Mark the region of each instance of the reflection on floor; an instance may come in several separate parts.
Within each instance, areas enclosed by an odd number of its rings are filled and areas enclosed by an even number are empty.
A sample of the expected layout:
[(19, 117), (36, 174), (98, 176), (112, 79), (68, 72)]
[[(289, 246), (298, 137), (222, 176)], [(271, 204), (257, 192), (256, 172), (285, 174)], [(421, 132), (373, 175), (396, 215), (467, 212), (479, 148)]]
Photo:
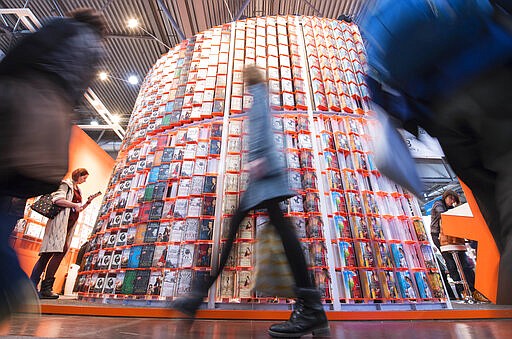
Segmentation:
[[(108, 317), (44, 315), (38, 317), (23, 315), (16, 315), (9, 321), (0, 326), (0, 337), (9, 337), (82, 338), (128, 338), (132, 337), (149, 338), (216, 338), (220, 339), (243, 338), (268, 338), (266, 330), (272, 322), (264, 321), (225, 321), (197, 320), (188, 332), (187, 321), (160, 319)], [(412, 338), (416, 339), (425, 338), (510, 338), (512, 331), (512, 320), (506, 320), (432, 321), (423, 321), (338, 321), (330, 323), (332, 338), (348, 338), (352, 339), (365, 338)]]

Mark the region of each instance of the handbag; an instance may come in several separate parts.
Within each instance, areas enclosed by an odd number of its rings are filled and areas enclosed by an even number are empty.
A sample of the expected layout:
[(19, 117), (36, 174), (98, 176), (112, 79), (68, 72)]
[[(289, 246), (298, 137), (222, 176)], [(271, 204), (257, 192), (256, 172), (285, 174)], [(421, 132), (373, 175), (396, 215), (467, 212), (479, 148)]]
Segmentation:
[(46, 194), (41, 196), (38, 200), (31, 205), (30, 208), (40, 214), (50, 219), (55, 218), (64, 208), (53, 203), (52, 196), (51, 194)]
[(293, 289), (295, 282), (280, 238), (274, 227), (271, 224), (267, 223), (257, 229), (256, 255), (255, 276), (253, 287), (256, 291), (258, 296), (285, 297), (295, 298), (295, 293)]

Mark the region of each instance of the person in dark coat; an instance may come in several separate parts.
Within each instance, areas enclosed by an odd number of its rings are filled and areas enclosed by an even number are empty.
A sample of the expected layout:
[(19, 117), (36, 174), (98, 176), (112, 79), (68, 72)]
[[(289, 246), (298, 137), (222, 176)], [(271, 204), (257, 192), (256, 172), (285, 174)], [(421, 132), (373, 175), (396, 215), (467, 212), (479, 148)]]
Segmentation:
[(68, 170), (68, 150), (73, 108), (80, 100), (96, 74), (96, 69), (103, 54), (102, 42), (106, 29), (106, 24), (102, 15), (92, 9), (78, 9), (65, 18), (58, 18), (50, 20), (38, 31), (24, 38), (0, 61), (0, 238), (0, 321), (21, 308), (25, 304), (34, 304), (37, 296), (31, 282), (21, 269), (16, 254), (9, 244), (9, 238), (17, 219), (22, 218), (26, 198), (53, 192), (58, 188), (62, 178)]
[[(449, 163), (459, 178), (471, 189), (500, 253), (497, 296), (496, 304), (512, 305), (512, 132), (512, 102), (509, 98), (508, 87), (512, 78), (512, 18), (510, 1), (493, 0), (486, 4), (491, 10), (481, 14), (485, 19), (483, 29), (479, 30), (480, 38), (470, 34), (464, 34), (472, 44), (465, 44), (466, 48), (451, 54), (443, 54), (443, 58), (421, 66), (419, 70), (411, 71), (405, 80), (390, 82), (386, 79), (395, 79), (406, 65), (414, 59), (391, 58), (391, 51), (413, 50), (407, 48), (407, 42), (418, 43), (416, 37), (411, 40), (397, 39), (383, 48), (378, 42), (367, 45), (369, 70), (367, 79), (374, 101), (390, 115), (400, 121), (404, 128), (414, 132), (419, 124), (432, 136), (437, 137)], [(420, 32), (430, 39), (422, 46), (423, 50), (441, 50), (435, 46), (438, 39), (436, 29), (445, 29), (449, 22), (454, 30), (473, 28), (473, 24), (466, 25), (456, 24), (457, 15), (445, 10), (450, 6), (445, 6), (442, 13), (428, 13), (432, 19), (432, 25)], [(384, 55), (391, 60), (397, 61), (395, 71), (386, 66), (381, 72), (374, 72), (384, 64), (379, 55)], [(381, 23), (371, 12), (365, 17), (367, 28)], [(404, 17), (392, 16), (396, 22), (405, 22), (408, 13), (403, 11)], [(485, 1), (459, 3), (470, 5), (483, 5)], [(391, 6), (383, 9), (383, 14), (393, 10)], [(427, 1), (417, 2), (432, 5)], [(440, 21), (444, 16), (448, 21)], [(400, 167), (400, 159), (395, 163)], [(474, 23), (479, 22), (473, 17)]]
[(297, 194), (289, 188), (286, 172), (283, 165), (280, 161), (271, 126), (271, 117), (268, 96), (268, 90), (261, 72), (254, 66), (248, 66), (245, 70), (244, 75), (245, 81), (254, 100), (253, 104), (248, 114), (249, 132), (249, 152), (248, 156), (249, 182), (238, 208), (232, 217), (227, 241), (222, 251), (218, 268), (204, 284), (194, 282), (193, 294), (189, 297), (176, 300), (171, 307), (193, 318), (203, 299), (208, 294), (208, 290), (226, 265), (239, 225), (251, 209), (260, 208), (266, 208), (270, 218), (270, 223), (275, 226), (280, 237), (295, 281), (295, 293), (298, 301), (288, 322), (272, 325), (269, 330), (269, 335), (286, 336), (301, 336), (312, 332), (316, 334), (329, 333), (329, 325), (320, 298), (320, 293), (315, 287), (308, 272), (306, 261), (299, 241), (291, 224), (280, 209), (279, 203)]

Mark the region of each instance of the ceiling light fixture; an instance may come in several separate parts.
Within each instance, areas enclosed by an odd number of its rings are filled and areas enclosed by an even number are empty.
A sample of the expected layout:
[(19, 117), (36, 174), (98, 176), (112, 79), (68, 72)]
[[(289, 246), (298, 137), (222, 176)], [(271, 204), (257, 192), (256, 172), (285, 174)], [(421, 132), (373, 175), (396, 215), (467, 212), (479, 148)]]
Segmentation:
[(138, 84), (139, 80), (137, 76), (133, 75), (132, 75), (128, 77), (128, 82), (133, 85), (134, 85)]
[(127, 21), (127, 27), (131, 29), (137, 29), (137, 28), (141, 30), (145, 33), (153, 38), (158, 42), (170, 50), (172, 48), (159, 39), (154, 35), (145, 29), (141, 26), (138, 19), (132, 18)]

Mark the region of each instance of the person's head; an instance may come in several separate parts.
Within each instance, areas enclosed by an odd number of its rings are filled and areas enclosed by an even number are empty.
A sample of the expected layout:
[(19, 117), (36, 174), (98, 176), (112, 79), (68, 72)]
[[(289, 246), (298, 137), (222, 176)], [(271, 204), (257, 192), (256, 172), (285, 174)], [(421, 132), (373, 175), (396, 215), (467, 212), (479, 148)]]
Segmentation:
[(72, 18), (77, 21), (87, 24), (93, 28), (103, 37), (106, 35), (107, 26), (106, 21), (102, 13), (92, 8), (79, 8), (69, 13), (68, 17)]
[(448, 206), (454, 206), (454, 204), (457, 205), (460, 203), (460, 199), (458, 195), (455, 191), (451, 190), (448, 190), (443, 193), (442, 198), (443, 202)]
[(89, 174), (87, 170), (84, 168), (77, 168), (79, 169), (75, 169), (72, 173), (72, 180), (77, 184), (81, 184), (85, 182), (86, 181)]
[(249, 65), (245, 67), (244, 72), (244, 79), (247, 84), (249, 86), (264, 82), (266, 80), (265, 79), (261, 70), (255, 65)]

